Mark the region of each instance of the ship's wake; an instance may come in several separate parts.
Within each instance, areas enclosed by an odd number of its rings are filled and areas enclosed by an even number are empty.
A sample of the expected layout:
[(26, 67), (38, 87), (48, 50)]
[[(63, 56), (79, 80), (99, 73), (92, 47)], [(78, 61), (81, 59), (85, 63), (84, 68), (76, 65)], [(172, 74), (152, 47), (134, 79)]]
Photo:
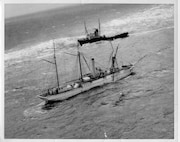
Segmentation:
[(25, 110), (24, 111), (23, 115), (24, 115), (26, 119), (40, 119), (44, 117), (48, 114), (48, 110), (42, 109), (42, 108), (45, 104), (45, 102), (41, 102), (41, 103), (35, 106), (29, 108)]

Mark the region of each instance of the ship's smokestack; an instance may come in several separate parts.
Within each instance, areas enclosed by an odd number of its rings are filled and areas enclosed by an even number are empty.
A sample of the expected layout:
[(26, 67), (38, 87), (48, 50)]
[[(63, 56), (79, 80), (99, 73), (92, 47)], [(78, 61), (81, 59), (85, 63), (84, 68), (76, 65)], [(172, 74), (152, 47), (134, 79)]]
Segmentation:
[(90, 59), (92, 60), (92, 71), (94, 78), (96, 74), (95, 69), (95, 63), (94, 58)]

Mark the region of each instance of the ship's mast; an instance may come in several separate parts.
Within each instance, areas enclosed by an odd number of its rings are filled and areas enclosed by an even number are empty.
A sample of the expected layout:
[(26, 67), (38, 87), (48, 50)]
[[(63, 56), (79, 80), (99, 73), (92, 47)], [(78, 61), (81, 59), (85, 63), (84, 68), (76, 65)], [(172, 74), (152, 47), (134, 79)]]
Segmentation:
[(86, 22), (84, 21), (85, 34), (88, 35), (88, 31), (86, 26)]
[(82, 69), (81, 62), (79, 48), (78, 51), (78, 56), (79, 62), (80, 74), (80, 79), (83, 80)]
[(100, 19), (98, 19), (99, 29), (99, 37), (101, 34), (101, 30), (100, 23)]
[(114, 69), (115, 67), (115, 62), (117, 65), (118, 66), (116, 58), (118, 49), (119, 47), (119, 45), (118, 45), (115, 52), (114, 56), (112, 56), (112, 63), (111, 68)]
[(58, 89), (59, 87), (59, 81), (58, 72), (56, 60), (56, 56), (55, 51), (56, 45), (53, 39), (53, 43), (54, 53), (54, 62), (56, 70), (56, 74)]

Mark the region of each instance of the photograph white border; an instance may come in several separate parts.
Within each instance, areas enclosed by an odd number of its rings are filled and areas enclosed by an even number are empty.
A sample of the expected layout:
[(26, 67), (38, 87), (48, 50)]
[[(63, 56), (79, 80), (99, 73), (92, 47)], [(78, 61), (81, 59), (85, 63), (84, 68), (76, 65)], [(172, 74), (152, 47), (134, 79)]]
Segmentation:
[[(26, 141), (33, 142), (31, 141), (38, 142), (47, 142), (54, 141), (52, 142), (67, 141), (96, 141), (117, 141), (126, 142), (133, 141), (142, 142), (146, 141), (146, 142), (150, 141), (155, 142), (173, 142), (177, 142), (180, 137), (178, 134), (179, 123), (178, 122), (179, 115), (178, 104), (179, 100), (178, 94), (179, 90), (178, 84), (179, 78), (178, 73), (180, 64), (177, 62), (180, 60), (178, 46), (178, 36), (180, 31), (178, 27), (179, 20), (178, 18), (178, 14), (180, 11), (178, 8), (179, 6), (178, 0), (150, 0), (152, 1), (146, 0), (68, 0), (70, 1), (64, 0), (60, 0), (62, 1), (56, 0), (3, 0), (5, 1), (0, 1), (0, 24), (1, 22), (0, 31), (1, 35), (0, 42), (1, 47), (0, 50), (1, 59), (0, 64), (0, 89), (1, 93), (0, 102), (1, 103), (0, 112), (1, 116), (0, 120), (0, 141), (17, 142), (22, 142)], [(4, 136), (4, 108), (5, 110), (4, 101), (4, 70), (5, 72), (4, 65), (4, 4), (9, 4), (11, 3), (16, 4), (21, 3), (28, 4), (37, 3), (35, 4), (48, 3), (70, 3), (68, 4), (77, 3), (105, 3), (109, 3), (136, 4), (134, 3), (141, 4), (139, 3), (148, 4), (174, 4), (174, 60), (174, 111), (174, 139), (122, 139), (91, 139), (40, 139), (5, 139)]]

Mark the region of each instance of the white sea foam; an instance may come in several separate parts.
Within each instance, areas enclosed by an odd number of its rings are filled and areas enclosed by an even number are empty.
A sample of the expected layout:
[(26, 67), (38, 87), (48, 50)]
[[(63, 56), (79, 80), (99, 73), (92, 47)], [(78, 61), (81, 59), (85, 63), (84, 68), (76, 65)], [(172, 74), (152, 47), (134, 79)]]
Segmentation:
[[(5, 54), (5, 61), (10, 61), (14, 63), (20, 63), (24, 61), (25, 60), (29, 59), (40, 58), (45, 57), (52, 54), (53, 53), (51, 49), (52, 49), (53, 44), (53, 40), (48, 41), (44, 42), (43, 42), (33, 46), (27, 47), (29, 48), (21, 49), (16, 51), (12, 51)], [(77, 38), (80, 38), (80, 36), (78, 37), (68, 37), (56, 39), (54, 39), (54, 41), (56, 44), (56, 46), (57, 50), (69, 47), (76, 47), (77, 45)]]
[(172, 22), (173, 22), (174, 14), (174, 6), (172, 5), (158, 5), (158, 6), (147, 9), (143, 11), (138, 12), (127, 16), (122, 17), (118, 19), (115, 19), (102, 25), (102, 26), (104, 30), (105, 28), (104, 33), (108, 34), (112, 34), (122, 32), (135, 32), (141, 30), (145, 30), (150, 27), (155, 26), (158, 28), (164, 27), (167, 21)]
[(23, 114), (26, 118), (37, 119), (44, 116), (43, 114), (46, 114), (48, 112), (46, 110), (42, 110), (42, 106), (44, 105), (44, 102), (41, 103), (35, 106), (29, 108), (25, 110), (24, 110)]
[[(143, 11), (137, 12), (133, 14), (119, 18), (120, 19), (115, 19), (109, 22), (102, 24), (102, 34), (110, 35), (118, 33), (126, 32), (133, 33), (140, 33), (138, 32), (153, 30), (165, 27), (172, 26), (173, 22), (174, 5), (159, 5), (158, 6), (147, 9)], [(52, 54), (53, 54), (52, 49), (53, 44), (52, 40), (44, 42), (43, 42), (33, 46), (27, 47), (29, 48), (22, 49), (15, 51), (9, 52), (5, 54), (5, 60), (6, 62), (5, 66), (10, 65), (8, 64), (20, 63), (24, 61), (25, 60), (41, 58), (48, 56)], [(60, 49), (67, 49), (68, 47), (73, 48), (77, 46), (77, 39), (82, 37), (83, 36), (80, 36), (76, 37), (67, 37), (56, 39), (55, 40), (57, 46), (57, 50)]]

